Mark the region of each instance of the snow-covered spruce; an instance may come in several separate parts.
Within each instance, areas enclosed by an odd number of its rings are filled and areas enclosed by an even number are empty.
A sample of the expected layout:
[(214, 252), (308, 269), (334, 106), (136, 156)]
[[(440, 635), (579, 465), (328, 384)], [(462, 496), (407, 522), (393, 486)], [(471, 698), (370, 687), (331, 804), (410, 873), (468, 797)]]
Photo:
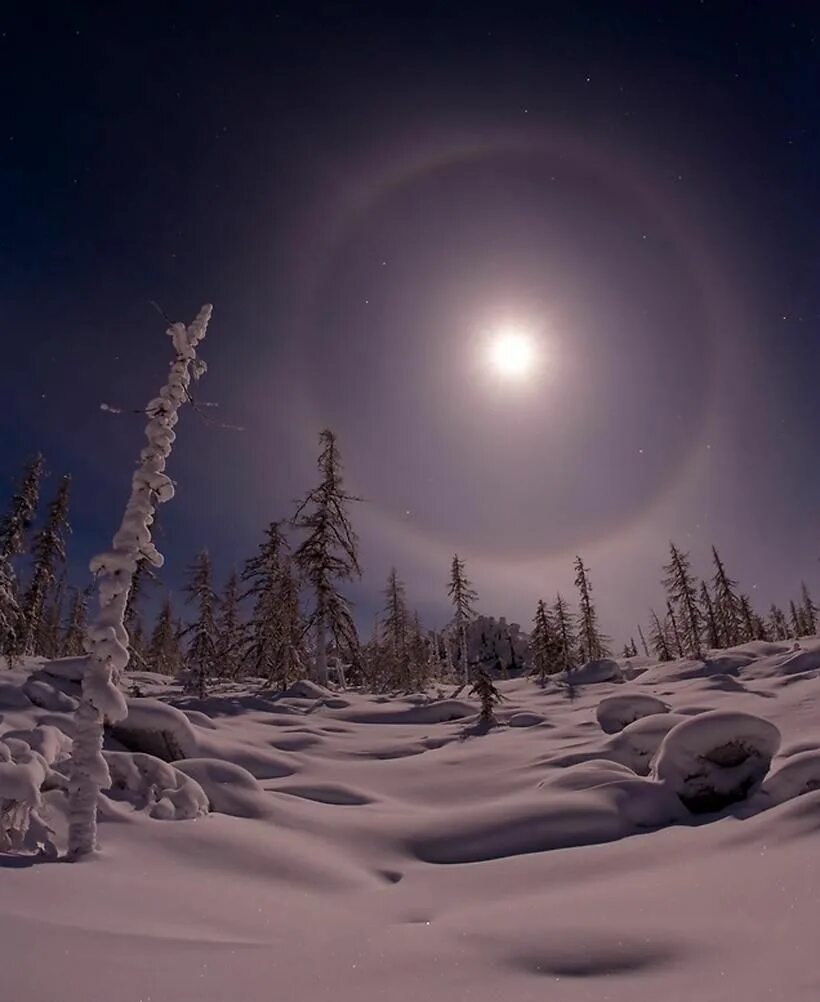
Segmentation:
[(780, 732), (775, 725), (766, 720), (744, 712), (711, 711), (681, 722), (668, 732), (661, 745), (654, 764), (654, 776), (674, 790), (684, 805), (693, 813), (710, 813), (744, 799), (761, 784), (780, 745)]
[(139, 465), (133, 475), (131, 492), (119, 530), (114, 537), (112, 549), (93, 558), (90, 568), (97, 578), (100, 611), (88, 634), (88, 661), (82, 684), (82, 700), (75, 717), (75, 735), (69, 789), (69, 857), (78, 858), (94, 851), (97, 843), (97, 802), (99, 790), (110, 785), (110, 772), (102, 753), (104, 721), (117, 722), (126, 716), (126, 701), (116, 682), (129, 661), (128, 635), (124, 625), (124, 615), (132, 579), (140, 560), (145, 559), (155, 566), (162, 566), (162, 557), (151, 540), (151, 530), (156, 504), (170, 500), (174, 492), (173, 483), (165, 472), (165, 463), (172, 450), (179, 407), (188, 399), (190, 382), (207, 371), (204, 363), (197, 358), (197, 348), (206, 333), (213, 307), (205, 304), (191, 325), (173, 324), (167, 331), (176, 354), (166, 383), (145, 408), (149, 420), (145, 429), (147, 444), (141, 451)]

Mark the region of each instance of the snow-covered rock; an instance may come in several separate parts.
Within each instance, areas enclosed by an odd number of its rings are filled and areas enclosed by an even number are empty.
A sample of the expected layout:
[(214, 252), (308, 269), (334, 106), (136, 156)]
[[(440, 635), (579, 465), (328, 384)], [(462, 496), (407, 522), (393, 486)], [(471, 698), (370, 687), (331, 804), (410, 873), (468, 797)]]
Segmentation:
[(266, 813), (261, 809), (260, 802), (265, 796), (265, 791), (257, 779), (247, 770), (230, 762), (208, 758), (183, 759), (174, 763), (174, 768), (196, 781), (206, 794), (212, 811), (239, 817), (258, 817)]
[(571, 685), (585, 685), (609, 682), (619, 683), (624, 682), (624, 676), (618, 663), (611, 659), (602, 659), (600, 660), (587, 662), (567, 672), (562, 672), (556, 677)]
[(608, 734), (614, 734), (624, 729), (628, 725), (642, 718), (655, 714), (667, 713), (670, 709), (668, 705), (655, 697), (648, 694), (637, 692), (630, 692), (629, 694), (606, 697), (600, 701), (596, 710), (596, 718), (603, 731)]
[(78, 701), (74, 698), (43, 679), (32, 677), (23, 684), (22, 691), (32, 704), (46, 710), (56, 712), (72, 712), (77, 709)]
[(637, 774), (644, 776), (650, 774), (652, 761), (667, 734), (671, 729), (689, 718), (679, 714), (665, 713), (656, 713), (638, 719), (613, 736), (607, 744), (606, 755), (613, 760), (627, 766)]
[(780, 745), (780, 732), (773, 723), (751, 714), (735, 711), (711, 711), (679, 723), (664, 738), (654, 763), (654, 776), (674, 790), (687, 808), (694, 813), (714, 812), (745, 798), (762, 782)]

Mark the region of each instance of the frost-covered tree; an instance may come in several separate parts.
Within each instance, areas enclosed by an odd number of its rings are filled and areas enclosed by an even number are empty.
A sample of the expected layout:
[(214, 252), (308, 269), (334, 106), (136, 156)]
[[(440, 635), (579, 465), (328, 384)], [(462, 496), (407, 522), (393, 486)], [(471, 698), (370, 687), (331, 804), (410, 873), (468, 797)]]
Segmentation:
[(50, 591), (55, 586), (57, 571), (64, 565), (66, 554), (66, 535), (69, 531), (68, 517), (71, 477), (66, 475), (62, 478), (54, 498), (49, 506), (46, 520), (41, 530), (35, 536), (32, 545), (33, 566), (31, 579), (22, 603), (22, 625), (19, 648), (22, 654), (38, 654), (43, 645), (46, 622), (47, 603)]
[(85, 650), (85, 640), (87, 625), (89, 588), (81, 590), (72, 588), (72, 596), (67, 623), (62, 645), (65, 656), (74, 657), (82, 656)]
[(534, 671), (538, 676), (539, 681), (543, 686), (547, 675), (555, 671), (558, 661), (558, 644), (555, 633), (555, 628), (545, 602), (541, 598), (538, 603), (533, 623), (533, 629), (530, 639), (531, 658)]
[(216, 670), (220, 677), (229, 678), (236, 678), (241, 671), (243, 650), (247, 642), (247, 632), (240, 606), (240, 590), (238, 573), (233, 571), (228, 578), (220, 600), (217, 619)]
[(713, 544), (712, 553), (715, 570), (712, 581), (712, 590), (715, 616), (720, 637), (719, 647), (729, 647), (739, 644), (743, 630), (743, 623), (740, 600), (737, 590), (737, 582), (729, 578), (717, 550)]
[(146, 649), (145, 659), (150, 670), (164, 675), (175, 676), (181, 671), (182, 663), (179, 630), (175, 619), (172, 602), (170, 595), (166, 595)]
[(642, 625), (638, 624), (637, 629), (641, 643), (644, 654), (647, 658), (650, 656), (649, 648), (641, 626)]
[(576, 556), (574, 568), (576, 573), (575, 584), (579, 594), (578, 640), (580, 657), (582, 662), (599, 660), (608, 656), (610, 652), (607, 640), (599, 631), (597, 623), (597, 613), (591, 598), (592, 585), (589, 576), (589, 569), (584, 565), (581, 556)]
[(129, 661), (128, 637), (123, 620), (127, 599), (138, 561), (145, 558), (158, 568), (163, 560), (150, 538), (156, 504), (170, 500), (174, 492), (173, 483), (164, 471), (173, 444), (179, 408), (189, 398), (190, 381), (205, 372), (205, 364), (196, 357), (197, 346), (205, 336), (212, 309), (206, 304), (188, 327), (179, 322), (167, 328), (175, 351), (167, 382), (147, 406), (146, 444), (141, 451), (139, 463), (132, 476), (131, 493), (111, 550), (92, 559), (91, 568), (97, 579), (100, 610), (88, 633), (89, 655), (82, 681), (81, 701), (76, 714), (69, 786), (69, 857), (75, 860), (96, 850), (98, 793), (110, 785), (110, 774), (102, 752), (104, 722), (115, 723), (125, 717), (128, 707), (116, 682)]
[(140, 605), (148, 585), (156, 584), (157, 578), (151, 565), (144, 559), (140, 559), (137, 563), (127, 601), (124, 616), (124, 624), (129, 637), (129, 644), (132, 660), (142, 666), (146, 664), (146, 644), (145, 629), (141, 614)]
[(457, 637), (462, 676), (465, 684), (469, 681), (469, 655), (467, 643), (467, 626), (476, 616), (474, 605), (478, 597), (465, 573), (465, 562), (454, 554), (451, 564), (451, 571), (448, 592), (453, 608), (453, 616), (450, 622), (451, 633)]
[(39, 501), (39, 489), (44, 469), (44, 458), (38, 454), (25, 470), (19, 490), (12, 498), (8, 512), (0, 522), (0, 654), (10, 658), (21, 646), (22, 623), (17, 581), (13, 565), (13, 560), (26, 552), (28, 533), (34, 521)]
[(671, 661), (673, 657), (669, 641), (668, 632), (666, 624), (661, 622), (655, 610), (651, 608), (650, 613), (650, 642), (652, 646), (652, 650), (659, 661), (666, 662)]
[(489, 674), (485, 668), (479, 667), (476, 672), (476, 679), (469, 693), (478, 696), (481, 705), (479, 721), (485, 728), (493, 727), (496, 722), (494, 711), (495, 707), (503, 698), (495, 686)]
[(703, 624), (704, 638), (706, 646), (711, 649), (719, 648), (721, 639), (713, 602), (706, 582), (701, 582), (700, 589), (700, 603), (703, 616)]
[(817, 624), (818, 607), (813, 601), (806, 585), (805, 582), (801, 582), (801, 607), (803, 614), (803, 620), (805, 627), (806, 635), (814, 636), (818, 633)]
[(698, 659), (701, 655), (701, 641), (702, 619), (698, 603), (697, 583), (691, 572), (688, 554), (684, 553), (676, 547), (674, 543), (670, 543), (670, 561), (664, 567), (665, 577), (663, 583), (667, 593), (670, 607), (677, 610), (676, 627), (681, 647), (681, 655)]
[(562, 594), (557, 593), (555, 602), (552, 608), (552, 619), (556, 644), (556, 659), (560, 670), (568, 671), (577, 664), (577, 639), (575, 625), (575, 618)]
[(196, 605), (197, 617), (184, 632), (189, 640), (185, 656), (184, 682), (187, 690), (195, 693), (201, 699), (205, 697), (209, 683), (217, 673), (217, 637), (216, 614), (217, 597), (213, 587), (213, 574), (211, 558), (207, 550), (202, 550), (188, 569), (188, 583), (185, 588), (188, 603)]
[(308, 534), (294, 554), (296, 565), (313, 592), (313, 608), (307, 623), (314, 633), (316, 650), (315, 679), (321, 684), (327, 684), (327, 660), (328, 638), (332, 638), (339, 653), (351, 664), (357, 664), (360, 658), (358, 637), (348, 601), (338, 589), (339, 582), (361, 576), (358, 554), (358, 540), (351, 523), (348, 505), (359, 500), (344, 489), (341, 462), (335, 435), (327, 428), (320, 433), (321, 450), (318, 462), (321, 479), (319, 485), (310, 491), (298, 506), (292, 526)]

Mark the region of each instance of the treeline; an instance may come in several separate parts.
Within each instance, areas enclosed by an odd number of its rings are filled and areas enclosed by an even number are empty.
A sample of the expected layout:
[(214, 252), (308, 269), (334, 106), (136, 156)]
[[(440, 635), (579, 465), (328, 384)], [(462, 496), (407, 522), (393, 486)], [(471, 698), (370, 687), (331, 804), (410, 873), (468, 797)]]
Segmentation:
[[(425, 630), (394, 567), (384, 588), (384, 604), (367, 641), (360, 640), (342, 584), (361, 575), (357, 539), (349, 513), (359, 499), (345, 491), (336, 437), (328, 430), (321, 432), (317, 483), (285, 518), (270, 523), (255, 554), (219, 584), (207, 549), (200, 552), (186, 570), (185, 610), (176, 609), (167, 592), (149, 629), (143, 611), (150, 590), (161, 585), (147, 560), (139, 561), (123, 619), (130, 638), (131, 667), (178, 677), (190, 692), (203, 696), (214, 682), (253, 678), (280, 689), (305, 676), (324, 683), (333, 672), (340, 681), (378, 691), (416, 691), (436, 681), (467, 684), (478, 669), (502, 671), (507, 667), (496, 653), (488, 660), (481, 642), (476, 593), (460, 556), (452, 557), (448, 590), (453, 616), (442, 631)], [(11, 663), (27, 654), (53, 658), (83, 654), (90, 589), (70, 586), (65, 571), (71, 477), (62, 476), (42, 513), (40, 499), (45, 463), (40, 455), (27, 465), (0, 525), (0, 654)], [(817, 633), (817, 609), (805, 585), (787, 612), (774, 604), (764, 618), (726, 571), (716, 548), (712, 549), (714, 569), (708, 581), (695, 578), (687, 554), (671, 543), (669, 561), (663, 568), (664, 610), (650, 610), (648, 636), (637, 626), (642, 653), (662, 660), (703, 656), (708, 649), (728, 647), (751, 640), (781, 640)], [(552, 601), (538, 600), (531, 630), (526, 668), (541, 679), (611, 655), (611, 641), (600, 631), (589, 569), (579, 555), (574, 561), (576, 608), (559, 592)], [(640, 653), (633, 637), (621, 652), (626, 658)]]

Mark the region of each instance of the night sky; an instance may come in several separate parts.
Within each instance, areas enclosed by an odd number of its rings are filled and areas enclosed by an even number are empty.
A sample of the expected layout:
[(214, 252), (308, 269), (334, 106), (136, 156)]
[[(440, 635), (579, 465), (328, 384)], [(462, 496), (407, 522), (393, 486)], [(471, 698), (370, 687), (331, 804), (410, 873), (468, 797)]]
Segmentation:
[[(153, 300), (174, 319), (190, 321), (203, 301), (215, 303), (214, 319), (203, 352), (211, 370), (197, 391), (212, 418), (245, 430), (220, 429), (186, 409), (169, 469), (179, 493), (161, 512), (162, 580), (176, 590), (192, 554), (208, 545), (221, 576), (253, 552), (268, 521), (292, 514), (292, 501), (315, 481), (316, 436), (325, 424), (338, 432), (349, 488), (367, 500), (354, 511), (366, 577), (349, 590), (367, 629), (392, 563), (429, 626), (444, 622), (449, 558), (458, 549), (479, 592), (481, 611), (529, 623), (538, 596), (571, 589), (575, 552), (589, 565), (604, 627), (621, 643), (658, 597), (670, 537), (688, 550), (702, 573), (712, 541), (761, 610), (796, 593), (801, 577), (820, 592), (820, 393), (820, 12), (807, 2), (602, 2), (508, 4), (12, 4), (0, 13), (0, 396), (0, 469), (5, 497), (29, 454), (42, 450), (54, 475), (70, 470), (75, 478), (71, 556), (75, 579), (117, 526), (143, 433), (139, 416), (103, 413), (100, 402), (134, 410), (154, 394), (167, 370), (170, 346)], [(537, 374), (520, 385), (490, 378), (480, 349), (487, 332), (510, 322), (533, 334), (543, 358)]]

